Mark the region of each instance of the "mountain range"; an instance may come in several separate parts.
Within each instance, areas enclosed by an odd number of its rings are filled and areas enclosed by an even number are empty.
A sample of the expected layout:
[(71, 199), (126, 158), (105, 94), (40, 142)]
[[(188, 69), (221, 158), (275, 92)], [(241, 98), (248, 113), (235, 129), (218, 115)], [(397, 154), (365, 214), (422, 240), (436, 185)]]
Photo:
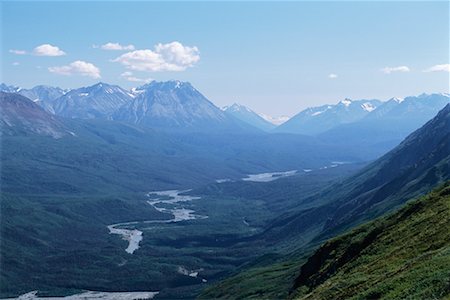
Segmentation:
[[(361, 279), (366, 284), (358, 287), (358, 294), (364, 295), (373, 287), (390, 286), (398, 291), (404, 287), (396, 281), (403, 275), (408, 276), (408, 288), (414, 288), (414, 284), (431, 280), (445, 281), (446, 272), (434, 273), (436, 269), (425, 271), (427, 265), (422, 265), (423, 273), (418, 273), (405, 267), (413, 260), (426, 256), (436, 262), (445, 260), (441, 254), (448, 258), (449, 241), (442, 227), (448, 227), (448, 187), (435, 193), (431, 198), (411, 205), (391, 217), (373, 222), (344, 236), (333, 239), (315, 251), (325, 241), (368, 221), (397, 210), (407, 202), (427, 193), (450, 180), (450, 104), (447, 104), (435, 117), (410, 135), (398, 146), (355, 174), (337, 181), (313, 195), (304, 197), (299, 195), (296, 202), (292, 201), (277, 218), (276, 217), (254, 241), (264, 240), (285, 251), (281, 256), (262, 257), (247, 268), (208, 288), (202, 293), (201, 298), (286, 298), (295, 290), (293, 296), (308, 299), (349, 298), (354, 290), (349, 280), (358, 280), (361, 272), (378, 279), (374, 282)], [(377, 271), (377, 267), (386, 269), (383, 260), (390, 261), (400, 272), (398, 277), (386, 276), (386, 272)], [(412, 260), (396, 260), (390, 251), (401, 251), (405, 244), (415, 251), (404, 254)], [(428, 227), (422, 217), (424, 213), (428, 216), (431, 224), (436, 224), (434, 237), (427, 236)], [(390, 289), (385, 288), (377, 291), (375, 287), (371, 297), (378, 298), (382, 295), (389, 294)], [(444, 283), (438, 289), (438, 293), (446, 293)], [(347, 285), (346, 289), (334, 288), (338, 283)], [(404, 237), (417, 240), (398, 240)], [(427, 289), (419, 288), (413, 294)], [(377, 255), (370, 260), (368, 255)], [(394, 235), (402, 231), (401, 237)], [(435, 247), (427, 247), (435, 242)], [(435, 284), (427, 292), (432, 292)]]
[(69, 90), (46, 86), (37, 86), (31, 89), (26, 89), (0, 84), (0, 91), (20, 94), (35, 102), (49, 112), (67, 118), (96, 119), (112, 120), (161, 129), (200, 131), (224, 131), (257, 130), (276, 133), (290, 133), (317, 136), (327, 142), (338, 143), (342, 141), (358, 143), (376, 147), (381, 147), (386, 150), (397, 143), (413, 130), (418, 128), (431, 118), (450, 101), (449, 94), (425, 94), (403, 98), (393, 98), (385, 102), (378, 100), (355, 100), (345, 99), (335, 104), (307, 108), (280, 125), (273, 125), (273, 118), (259, 114), (247, 107), (236, 103), (221, 110), (187, 82), (173, 80), (165, 82), (153, 82), (128, 91), (117, 86), (104, 83), (98, 83), (92, 86)]
[(169, 129), (200, 130), (204, 131), (219, 130), (241, 130), (246, 127), (250, 128), (246, 123), (242, 123), (231, 118), (223, 112), (205, 97), (189, 83), (177, 81), (159, 82), (153, 81), (153, 82), (133, 90), (134, 96), (133, 100), (128, 102), (115, 112), (112, 117), (114, 120), (127, 122), (143, 126), (158, 128)]
[(55, 114), (67, 118), (90, 119), (111, 119), (113, 113), (132, 100), (133, 95), (120, 87), (103, 83), (99, 83), (92, 86), (75, 89), (69, 91), (56, 100), (53, 100), (52, 105)]
[(363, 100), (353, 101), (349, 99), (345, 99), (334, 105), (325, 105), (306, 109), (294, 116), (286, 122), (276, 128), (276, 132), (282, 132), (302, 134), (313, 135), (324, 132), (332, 128), (342, 124), (351, 123), (359, 120), (366, 116), (383, 103), (379, 100)]
[(255, 127), (264, 131), (269, 132), (277, 126), (272, 123), (260, 116), (260, 115), (249, 108), (243, 105), (236, 103), (232, 104), (234, 105), (222, 107), (222, 109), (226, 114), (238, 119)]
[[(338, 280), (329, 270), (328, 257), (347, 263), (340, 254), (362, 264), (365, 260), (353, 252), (359, 244), (347, 247), (332, 242), (319, 265), (312, 257), (323, 257), (314, 253), (324, 242), (368, 221), (399, 209), (408, 201), (424, 194), (450, 179), (450, 107), (448, 94), (427, 94), (382, 102), (375, 100), (344, 100), (337, 104), (310, 109), (302, 115), (307, 125), (319, 118), (323, 132), (306, 134), (288, 133), (268, 128), (255, 112), (240, 105), (221, 110), (187, 82), (169, 81), (151, 83), (129, 91), (103, 83), (68, 91), (43, 86), (28, 90), (5, 86), (0, 94), (0, 121), (2, 137), (1, 253), (0, 296), (13, 296), (33, 290), (44, 290), (50, 295), (63, 295), (79, 289), (112, 290), (161, 290), (160, 298), (196, 297), (206, 285), (202, 278), (214, 283), (202, 293), (202, 297), (263, 298), (288, 297), (290, 290), (303, 297), (303, 291), (322, 293), (324, 282)], [(169, 217), (148, 204), (147, 192), (163, 189), (188, 190), (200, 199), (181, 207), (207, 217), (179, 223), (151, 222)], [(124, 222), (130, 226), (143, 220), (144, 238), (141, 249), (132, 255), (122, 250), (126, 241), (108, 233), (107, 225)], [(369, 241), (368, 245), (383, 245), (364, 230), (360, 234), (352, 235), (351, 241)], [(270, 176), (268, 182), (241, 180)], [(388, 227), (395, 229), (401, 218), (395, 217)], [(196, 278), (179, 271), (198, 270)], [(317, 269), (320, 280), (306, 270)], [(291, 177), (278, 176), (290, 170)], [(65, 277), (58, 276), (63, 269)]]

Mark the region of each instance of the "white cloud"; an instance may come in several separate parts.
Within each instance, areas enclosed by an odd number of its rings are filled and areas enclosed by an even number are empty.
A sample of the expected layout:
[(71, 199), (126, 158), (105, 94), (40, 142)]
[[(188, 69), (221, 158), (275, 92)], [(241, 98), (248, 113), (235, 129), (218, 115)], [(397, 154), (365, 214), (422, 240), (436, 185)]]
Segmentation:
[(88, 76), (94, 78), (100, 78), (100, 70), (94, 64), (78, 60), (73, 62), (68, 65), (64, 66), (49, 67), (48, 69), (50, 72), (62, 75), (77, 75)]
[(175, 41), (170, 43), (164, 44), (158, 43), (160, 44), (155, 45), (154, 50), (144, 49), (146, 50), (139, 50), (128, 52), (120, 56), (113, 60), (115, 62), (119, 62), (131, 70), (157, 72), (160, 71), (184, 71), (186, 68), (191, 67), (200, 60), (199, 51), (197, 47), (184, 46), (180, 43)]
[(328, 75), (328, 78), (331, 79), (335, 79), (339, 76), (336, 74), (332, 73)]
[(146, 82), (144, 83), (150, 82), (154, 79), (150, 78), (140, 78), (133, 76), (133, 73), (128, 71), (121, 73), (121, 77), (122, 77), (128, 81), (133, 82)]
[(23, 50), (10, 49), (9, 52), (17, 55), (24, 55), (27, 53), (25, 52), (27, 51)]
[(410, 71), (409, 67), (405, 66), (399, 66), (397, 67), (386, 67), (380, 70), (384, 73), (387, 74), (389, 74), (395, 72), (408, 72)]
[(131, 45), (122, 45), (118, 43), (113, 43), (109, 42), (100, 46), (94, 45), (93, 48), (99, 48), (103, 50), (133, 50), (135, 49), (134, 45), (130, 44)]
[(426, 72), (450, 72), (450, 64), (439, 64), (441, 65), (436, 65), (429, 68), (423, 71)]
[(18, 62), (13, 62), (12, 64), (13, 66), (17, 66), (21, 64)]
[(56, 46), (53, 46), (49, 44), (43, 44), (39, 46), (38, 46), (33, 50), (33, 54), (37, 56), (62, 56), (67, 54)]

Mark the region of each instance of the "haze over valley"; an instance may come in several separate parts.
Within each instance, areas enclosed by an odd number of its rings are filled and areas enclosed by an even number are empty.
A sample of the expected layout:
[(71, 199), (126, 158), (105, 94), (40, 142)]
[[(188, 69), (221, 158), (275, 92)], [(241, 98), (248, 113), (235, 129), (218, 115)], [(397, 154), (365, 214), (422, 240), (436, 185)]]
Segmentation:
[(448, 47), (448, 3), (330, 2), (242, 2), (51, 2), (8, 2), (1, 2), (3, 44), (0, 92), (0, 241), (0, 299), (446, 299), (450, 292), (450, 109)]

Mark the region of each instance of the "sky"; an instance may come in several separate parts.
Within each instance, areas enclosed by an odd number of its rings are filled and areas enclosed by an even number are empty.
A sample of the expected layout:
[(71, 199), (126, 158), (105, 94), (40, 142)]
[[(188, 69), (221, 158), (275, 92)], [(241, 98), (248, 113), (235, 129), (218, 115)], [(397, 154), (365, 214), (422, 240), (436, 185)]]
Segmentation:
[(127, 89), (141, 85), (151, 80), (174, 80), (188, 81), (216, 105), (222, 106), (238, 102), (259, 112), (274, 116), (291, 116), (308, 107), (337, 102), (345, 98), (386, 100), (390, 98), (436, 92), (449, 92), (449, 2), (353, 2), (349, 1), (317, 2), (193, 2), (187, 1), (177, 2), (65, 1), (39, 2), (1, 1), (1, 43), (0, 82), (27, 88), (40, 84), (72, 88), (91, 85), (100, 81), (119, 85)]

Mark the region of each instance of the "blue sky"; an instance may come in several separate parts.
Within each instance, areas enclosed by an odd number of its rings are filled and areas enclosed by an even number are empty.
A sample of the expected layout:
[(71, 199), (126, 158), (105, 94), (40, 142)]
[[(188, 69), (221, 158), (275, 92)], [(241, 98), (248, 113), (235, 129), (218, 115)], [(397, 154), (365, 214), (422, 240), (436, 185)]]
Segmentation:
[[(1, 4), (2, 57), (0, 82), (27, 87), (43, 84), (72, 88), (103, 81), (129, 88), (143, 84), (135, 80), (163, 80), (176, 79), (190, 82), (218, 106), (239, 102), (257, 111), (276, 116), (293, 115), (305, 107), (336, 102), (347, 97), (352, 99), (401, 97), (428, 92), (449, 92), (449, 2), (181, 2), (29, 2), (5, 1)], [(101, 46), (109, 43), (118, 43), (123, 46), (133, 45), (122, 50), (104, 50)]]

